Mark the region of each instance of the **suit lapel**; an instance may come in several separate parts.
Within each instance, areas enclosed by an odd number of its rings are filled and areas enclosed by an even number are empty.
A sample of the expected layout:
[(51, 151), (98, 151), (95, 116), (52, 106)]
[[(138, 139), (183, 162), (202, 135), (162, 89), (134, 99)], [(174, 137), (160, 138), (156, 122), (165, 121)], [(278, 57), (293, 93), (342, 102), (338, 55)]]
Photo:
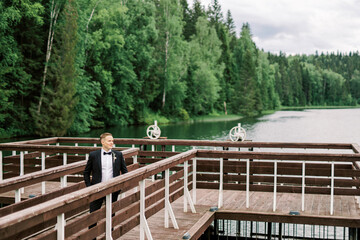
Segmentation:
[(112, 150), (112, 159), (113, 167), (116, 159), (116, 155)]
[(101, 174), (102, 170), (101, 172), (102, 169), (101, 158), (101, 148), (99, 151), (98, 149), (97, 160), (100, 171)]
[(113, 176), (117, 175), (115, 174), (116, 170), (115, 167), (116, 169), (116, 160), (117, 158), (115, 152), (112, 151), (112, 160), (113, 172)]

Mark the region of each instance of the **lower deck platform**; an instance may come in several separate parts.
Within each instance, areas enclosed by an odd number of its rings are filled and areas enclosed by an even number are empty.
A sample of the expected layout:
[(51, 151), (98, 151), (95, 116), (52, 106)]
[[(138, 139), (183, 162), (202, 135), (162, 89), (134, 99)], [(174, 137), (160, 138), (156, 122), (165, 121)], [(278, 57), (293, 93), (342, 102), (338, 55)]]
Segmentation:
[[(354, 196), (334, 196), (334, 214), (330, 216), (330, 196), (326, 195), (305, 194), (305, 211), (301, 212), (301, 194), (291, 193), (277, 193), (277, 199), (276, 212), (273, 211), (273, 193), (265, 192), (251, 192), (249, 200), (249, 208), (246, 208), (246, 193), (243, 191), (224, 190), (224, 196), (223, 207), (216, 211), (216, 218), (221, 219), (226, 219), (252, 221), (276, 222), (306, 224), (337, 226), (345, 226), (352, 222), (353, 227), (360, 228), (360, 212), (359, 205)], [(210, 212), (210, 207), (217, 207), (218, 201), (218, 190), (201, 189), (197, 189), (196, 213), (191, 213), (189, 206), (187, 214), (183, 212), (183, 196), (171, 204), (179, 227), (179, 230), (174, 229), (170, 219), (169, 222), (170, 228), (164, 228), (164, 209), (147, 219), (147, 220), (153, 239), (183, 239), (184, 234), (191, 232), (190, 236), (197, 230), (201, 229), (201, 233), (212, 223), (209, 219), (215, 217)], [(140, 239), (139, 226), (137, 226), (118, 239), (125, 240)], [(290, 215), (290, 211), (298, 212), (300, 215)]]

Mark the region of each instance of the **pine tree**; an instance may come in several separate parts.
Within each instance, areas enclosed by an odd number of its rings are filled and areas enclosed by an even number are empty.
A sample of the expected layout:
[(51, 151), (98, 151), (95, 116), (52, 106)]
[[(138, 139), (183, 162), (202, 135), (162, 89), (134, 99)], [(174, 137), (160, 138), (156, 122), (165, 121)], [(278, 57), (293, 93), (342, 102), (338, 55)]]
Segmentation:
[[(202, 6), (200, 0), (194, 0), (194, 2), (192, 8), (187, 11), (186, 8), (187, 5), (183, 4), (182, 5), (186, 7), (182, 10), (184, 11), (183, 18), (184, 23), (185, 21), (184, 29), (184, 33), (183, 33), (185, 40), (190, 41), (192, 35), (196, 34), (196, 24), (198, 20), (199, 17), (206, 17), (206, 12), (203, 5)], [(182, 0), (182, 2), (187, 2), (186, 0)]]
[(230, 10), (228, 10), (227, 13), (225, 22), (225, 26), (226, 26), (230, 34), (235, 38), (236, 36), (236, 27)]
[(207, 12), (211, 26), (214, 26), (218, 34), (219, 30), (221, 24), (222, 25), (224, 21), (223, 15), (222, 11), (221, 6), (218, 2), (218, 0), (212, 0), (212, 4), (210, 4), (210, 5)]

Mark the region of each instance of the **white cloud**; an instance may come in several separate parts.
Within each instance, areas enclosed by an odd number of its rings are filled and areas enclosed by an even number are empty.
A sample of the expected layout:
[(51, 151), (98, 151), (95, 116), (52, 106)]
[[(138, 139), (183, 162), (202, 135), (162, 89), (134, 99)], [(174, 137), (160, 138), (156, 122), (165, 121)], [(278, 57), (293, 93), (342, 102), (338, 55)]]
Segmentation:
[[(360, 50), (360, 2), (356, 0), (255, 0), (217, 0), (221, 6), (225, 16), (229, 8), (237, 28), (237, 33), (240, 32), (243, 23), (248, 22), (251, 28), (254, 40), (258, 48), (277, 53), (280, 51), (290, 54), (313, 54), (316, 50), (319, 52), (347, 52)], [(207, 6), (213, 1), (209, 0), (201, 0), (202, 4)]]

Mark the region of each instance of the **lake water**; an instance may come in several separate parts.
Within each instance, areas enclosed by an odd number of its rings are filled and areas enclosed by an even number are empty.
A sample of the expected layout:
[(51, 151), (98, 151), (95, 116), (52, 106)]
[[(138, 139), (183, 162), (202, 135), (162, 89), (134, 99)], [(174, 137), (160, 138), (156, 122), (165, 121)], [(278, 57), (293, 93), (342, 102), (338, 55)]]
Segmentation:
[[(161, 136), (171, 139), (225, 140), (229, 139), (228, 134), (232, 127), (237, 126), (239, 122), (246, 131), (247, 139), (254, 141), (297, 142), (312, 142), (335, 143), (356, 143), (360, 144), (360, 108), (354, 109), (328, 109), (314, 110), (292, 111), (279, 111), (273, 114), (263, 116), (259, 118), (247, 118), (228, 121), (198, 121), (190, 123), (184, 123), (163, 125), (159, 125), (161, 132)], [(107, 129), (98, 129), (82, 135), (88, 137), (98, 137), (103, 131), (111, 131), (116, 138), (141, 138), (146, 136), (146, 132), (147, 126), (124, 126), (120, 127), (115, 127)]]
[[(360, 108), (355, 109), (330, 109), (314, 110), (292, 111), (280, 111), (257, 118), (246, 118), (226, 121), (222, 120), (214, 121), (197, 121), (189, 123), (166, 124), (168, 125), (159, 124), (161, 131), (161, 136), (171, 139), (219, 140), (229, 140), (228, 134), (232, 127), (237, 126), (239, 122), (246, 131), (247, 139), (252, 141), (279, 142), (312, 142), (335, 143), (356, 143), (360, 144)], [(96, 129), (86, 133), (76, 136), (77, 137), (97, 137), (105, 131), (113, 133), (115, 138), (142, 138), (146, 136), (146, 130), (148, 126), (119, 126), (105, 129)], [(21, 141), (19, 140), (33, 139), (28, 137), (27, 138), (5, 139), (0, 139), (0, 142)]]

